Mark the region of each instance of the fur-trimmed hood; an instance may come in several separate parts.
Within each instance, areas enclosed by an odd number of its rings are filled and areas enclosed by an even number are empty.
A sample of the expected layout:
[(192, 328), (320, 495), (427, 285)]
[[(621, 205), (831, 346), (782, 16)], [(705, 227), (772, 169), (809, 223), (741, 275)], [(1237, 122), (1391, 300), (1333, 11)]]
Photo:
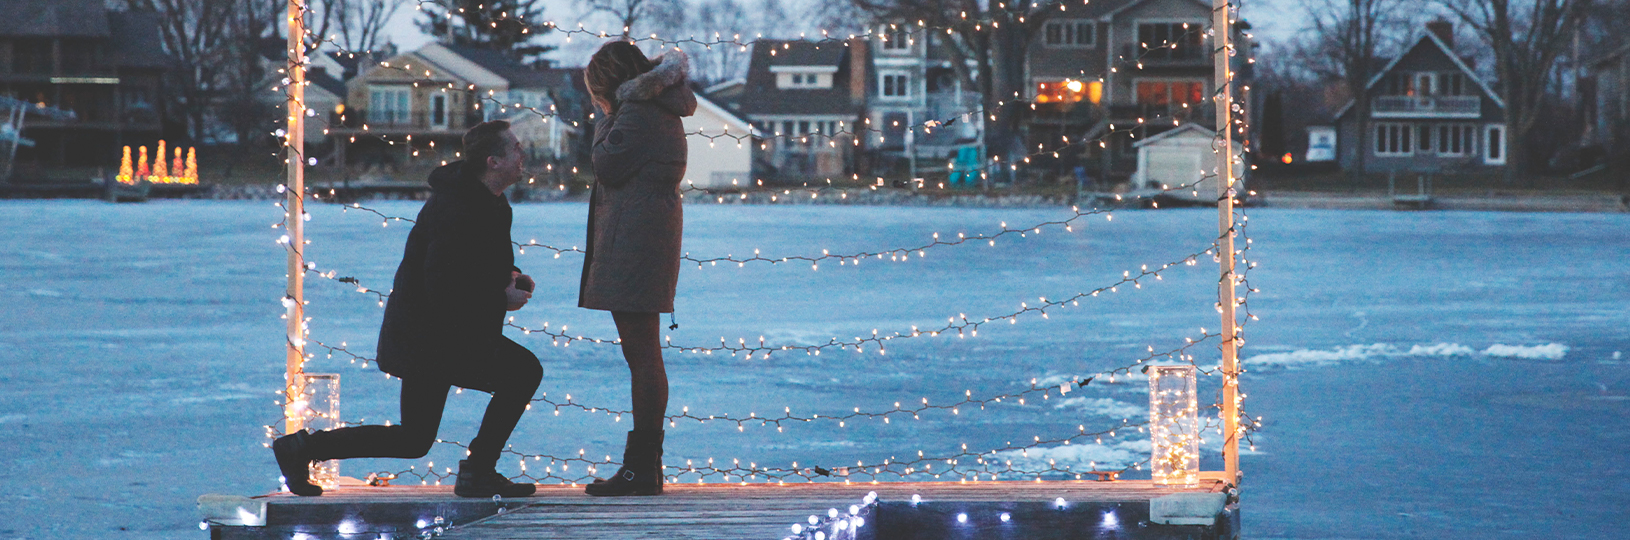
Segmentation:
[(669, 49), (655, 59), (657, 66), (652, 70), (624, 83), (618, 87), (617, 96), (619, 103), (638, 101), (653, 101), (680, 116), (689, 116), (694, 113), (695, 101), (688, 88), (689, 61), (688, 56), (682, 50)]

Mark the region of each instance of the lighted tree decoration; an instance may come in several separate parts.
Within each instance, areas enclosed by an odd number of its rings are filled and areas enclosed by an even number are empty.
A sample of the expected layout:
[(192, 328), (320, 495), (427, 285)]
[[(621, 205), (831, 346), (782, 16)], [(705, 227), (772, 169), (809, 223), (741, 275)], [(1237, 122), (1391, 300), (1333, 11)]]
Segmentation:
[(120, 169), (117, 178), (118, 182), (124, 184), (134, 184), (135, 180), (132, 166), (131, 149), (128, 145), (123, 147)]
[(146, 146), (139, 146), (139, 158), (137, 162), (137, 167), (133, 182), (146, 181), (150, 175), (148, 161), (148, 152)]
[(189, 147), (187, 153), (185, 168), (185, 182), (189, 184), (197, 184), (199, 179), (197, 165), (195, 147)]
[(161, 139), (158, 143), (152, 171), (152, 182), (157, 183), (168, 183), (168, 173), (165, 161), (166, 149), (166, 142)]
[(182, 150), (179, 146), (174, 149), (174, 157), (170, 170), (172, 173), (171, 181), (177, 183), (185, 183), (184, 166)]

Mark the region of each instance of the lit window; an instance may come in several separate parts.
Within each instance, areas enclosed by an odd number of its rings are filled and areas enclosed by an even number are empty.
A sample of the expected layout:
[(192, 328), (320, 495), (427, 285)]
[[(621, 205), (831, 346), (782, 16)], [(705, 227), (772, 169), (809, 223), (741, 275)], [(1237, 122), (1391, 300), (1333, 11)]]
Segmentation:
[(1175, 106), (1185, 104), (1192, 106), (1196, 106), (1202, 103), (1205, 83), (1197, 81), (1139, 81), (1136, 85), (1136, 91), (1137, 103), (1143, 105), (1170, 105)]
[(1036, 89), (1036, 102), (1041, 103), (1076, 103), (1085, 100), (1097, 105), (1101, 102), (1102, 92), (1102, 83), (1095, 81), (1088, 83), (1080, 81), (1050, 81), (1046, 82), (1038, 82)]

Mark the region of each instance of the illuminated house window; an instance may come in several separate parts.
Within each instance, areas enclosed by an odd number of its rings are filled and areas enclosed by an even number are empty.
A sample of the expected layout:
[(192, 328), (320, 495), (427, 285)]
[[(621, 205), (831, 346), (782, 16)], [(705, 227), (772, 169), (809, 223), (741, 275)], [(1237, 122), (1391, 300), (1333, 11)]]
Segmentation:
[(1102, 83), (1095, 81), (1091, 82), (1073, 81), (1050, 81), (1046, 82), (1038, 82), (1036, 89), (1036, 103), (1077, 103), (1084, 100), (1096, 104), (1101, 103), (1102, 95)]
[(1192, 107), (1201, 104), (1204, 92), (1203, 83), (1198, 81), (1139, 81), (1136, 85), (1137, 104), (1148, 105), (1174, 105), (1187, 104)]

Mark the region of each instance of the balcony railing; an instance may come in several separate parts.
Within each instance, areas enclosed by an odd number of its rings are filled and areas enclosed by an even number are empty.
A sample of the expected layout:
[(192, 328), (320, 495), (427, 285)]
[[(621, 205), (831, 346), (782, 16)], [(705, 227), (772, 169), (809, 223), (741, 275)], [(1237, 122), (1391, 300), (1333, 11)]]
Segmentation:
[(1481, 114), (1481, 97), (1477, 96), (1378, 96), (1372, 99), (1371, 116), (1378, 118), (1478, 118)]

